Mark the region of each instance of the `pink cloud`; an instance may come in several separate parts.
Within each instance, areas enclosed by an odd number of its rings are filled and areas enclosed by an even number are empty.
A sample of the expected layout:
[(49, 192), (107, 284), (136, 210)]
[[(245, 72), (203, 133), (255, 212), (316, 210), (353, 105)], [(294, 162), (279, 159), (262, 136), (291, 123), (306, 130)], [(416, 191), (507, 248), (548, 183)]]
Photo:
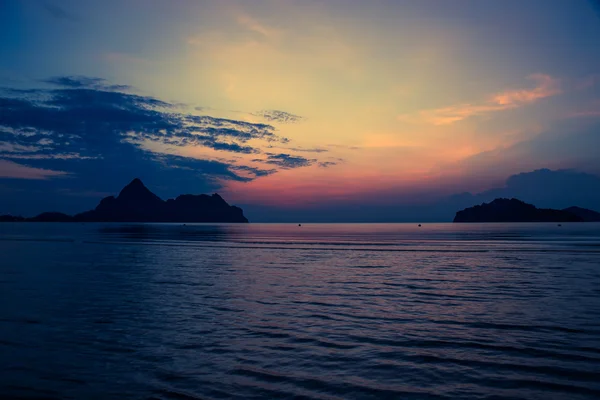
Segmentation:
[(600, 117), (600, 100), (595, 100), (586, 108), (571, 112), (567, 117), (572, 118), (588, 117), (589, 118)]
[(237, 22), (242, 26), (251, 31), (259, 34), (267, 38), (273, 38), (277, 37), (280, 33), (278, 30), (263, 24), (258, 21), (249, 15), (245, 14), (241, 14), (237, 16)]
[(587, 111), (581, 111), (575, 112), (569, 115), (569, 116), (574, 118), (581, 117), (600, 117), (600, 110), (589, 110)]
[(493, 103), (501, 106), (505, 106), (508, 108), (512, 108), (531, 103), (541, 99), (553, 96), (561, 93), (560, 85), (559, 81), (548, 75), (542, 74), (535, 74), (528, 77), (537, 83), (536, 87), (529, 89), (524, 89), (510, 90), (494, 95), (492, 101)]
[(479, 104), (473, 104), (469, 103), (450, 106), (436, 109), (420, 111), (417, 115), (402, 115), (397, 119), (407, 122), (423, 122), (435, 125), (447, 125), (464, 120), (471, 117), (479, 116), (490, 113), (521, 107), (535, 102), (541, 99), (553, 96), (561, 93), (560, 82), (556, 79), (544, 74), (533, 74), (528, 78), (536, 82), (536, 86), (532, 88), (506, 90), (491, 96), (490, 100)]
[(461, 104), (459, 105), (452, 106), (431, 110), (420, 111), (420, 115), (423, 120), (434, 125), (448, 125), (468, 118), (506, 109), (507, 107), (503, 105), (493, 104)]
[(67, 172), (50, 170), (30, 167), (6, 160), (0, 159), (0, 177), (3, 178), (28, 179), (35, 180), (42, 180), (57, 176), (63, 176), (68, 174)]

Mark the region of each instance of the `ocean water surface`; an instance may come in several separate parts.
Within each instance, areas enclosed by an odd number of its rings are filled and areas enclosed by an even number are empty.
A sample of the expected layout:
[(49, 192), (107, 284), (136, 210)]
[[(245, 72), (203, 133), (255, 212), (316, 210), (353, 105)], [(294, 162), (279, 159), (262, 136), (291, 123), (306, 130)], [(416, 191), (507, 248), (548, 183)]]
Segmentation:
[(227, 399), (289, 398), (302, 399), (600, 399), (600, 224), (423, 224), (268, 224), (220, 225), (186, 224), (70, 224), (0, 223), (0, 397), (15, 399)]

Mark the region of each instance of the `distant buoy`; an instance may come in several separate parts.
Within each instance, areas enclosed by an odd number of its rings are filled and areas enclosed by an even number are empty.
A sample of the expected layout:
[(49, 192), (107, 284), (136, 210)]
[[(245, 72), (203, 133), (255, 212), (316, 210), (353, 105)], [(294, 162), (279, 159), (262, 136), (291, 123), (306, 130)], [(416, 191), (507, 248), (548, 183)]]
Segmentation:
[(556, 226), (561, 227), (562, 227), (562, 224), (559, 224)]
[(418, 223), (418, 227), (421, 227), (423, 225), (419, 224)]
[(298, 224), (299, 227), (303, 225), (299, 224)]

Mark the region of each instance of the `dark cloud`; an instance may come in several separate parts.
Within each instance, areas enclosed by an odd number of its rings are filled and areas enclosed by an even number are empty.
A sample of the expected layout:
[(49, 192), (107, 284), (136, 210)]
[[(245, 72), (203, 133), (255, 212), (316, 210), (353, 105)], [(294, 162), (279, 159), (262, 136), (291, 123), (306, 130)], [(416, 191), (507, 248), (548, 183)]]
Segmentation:
[(59, 77), (54, 77), (47, 79), (41, 81), (54, 85), (73, 88), (86, 88), (98, 86), (104, 84), (105, 80), (100, 78), (87, 77), (65, 76)]
[(185, 121), (198, 132), (204, 133), (211, 136), (227, 137), (245, 142), (251, 139), (262, 139), (271, 142), (287, 142), (287, 138), (282, 138), (274, 134), (275, 128), (267, 124), (253, 123), (237, 120), (218, 118), (207, 116), (197, 116), (189, 115), (185, 117)]
[(206, 140), (201, 143), (208, 147), (212, 147), (213, 149), (246, 154), (253, 154), (260, 153), (260, 150), (253, 148), (249, 146), (243, 146), (236, 143), (227, 143), (210, 140)]
[(230, 169), (237, 171), (249, 172), (253, 174), (257, 177), (270, 175), (277, 172), (277, 169), (271, 169), (265, 170), (258, 168), (249, 166), (239, 165), (235, 165), (237, 166), (232, 166)]
[[(12, 144), (31, 145), (38, 142), (43, 135), (51, 135), (55, 145), (46, 149), (49, 154), (64, 153), (78, 153), (90, 156), (96, 156), (113, 145), (132, 144), (139, 145), (146, 141), (157, 142), (171, 146), (205, 146), (216, 150), (247, 154), (258, 154), (260, 150), (243, 144), (252, 139), (281, 142), (286, 140), (274, 134), (274, 127), (266, 124), (256, 124), (229, 119), (188, 115), (171, 112), (172, 105), (155, 98), (114, 91), (91, 88), (102, 84), (102, 80), (94, 78), (76, 79), (67, 77), (51, 79), (53, 83), (70, 87), (50, 90), (38, 90), (36, 100), (16, 97), (0, 97), (0, 106), (4, 111), (0, 117), (0, 127), (4, 127), (3, 137), (5, 141), (12, 137)], [(10, 129), (10, 137), (5, 136)]]
[(319, 162), (319, 167), (326, 168), (332, 166), (334, 166), (338, 164), (338, 162), (326, 161), (324, 162)]
[(289, 154), (279, 154), (267, 153), (267, 159), (256, 159), (253, 161), (260, 161), (268, 164), (275, 165), (285, 169), (304, 167), (312, 165), (316, 160), (312, 159), (308, 159), (300, 156), (293, 156)]
[(43, 2), (42, 5), (43, 9), (47, 11), (51, 16), (57, 19), (70, 21), (74, 22), (79, 20), (75, 15), (63, 8), (53, 3), (47, 2)]
[(132, 87), (128, 85), (114, 85), (108, 84), (106, 80), (102, 78), (79, 76), (59, 76), (43, 80), (42, 82), (66, 88), (79, 89), (87, 88), (88, 89), (95, 89), (111, 91), (128, 91), (132, 89)]
[(557, 208), (566, 208), (572, 206), (578, 206), (596, 209), (600, 208), (600, 177), (592, 174), (571, 170), (558, 170), (540, 169), (531, 172), (515, 174), (507, 179), (504, 187), (488, 190), (473, 196), (475, 203), (490, 201), (499, 197), (515, 197), (540, 207)]
[[(261, 150), (243, 144), (255, 138), (269, 142), (284, 142), (288, 140), (274, 134), (274, 127), (263, 124), (254, 124), (235, 120), (202, 116), (187, 115), (176, 118), (176, 127), (170, 130), (160, 129), (155, 129), (144, 132), (138, 131), (134, 133), (129, 133), (126, 140), (131, 143), (136, 143), (145, 140), (153, 141), (175, 146), (189, 146), (193, 145), (209, 147), (215, 150), (247, 154), (258, 154)], [(169, 118), (174, 118), (172, 113)]]
[(577, 206), (600, 211), (600, 176), (574, 170), (561, 170), (540, 169), (512, 175), (505, 181), (504, 185), (475, 194), (467, 192), (459, 193), (443, 198), (424, 207), (413, 207), (411, 216), (424, 220), (451, 221), (455, 214), (459, 210), (486, 202), (490, 202), (497, 198), (516, 198), (542, 208), (564, 209), (573, 206)]
[[(266, 123), (252, 123), (241, 120), (187, 114), (180, 105), (128, 92), (129, 86), (111, 84), (102, 78), (79, 76), (59, 76), (42, 81), (50, 88), (38, 89), (23, 89), (0, 88), (0, 179), (10, 182), (10, 190), (3, 191), (7, 196), (0, 196), (0, 209), (12, 212), (35, 213), (43, 208), (66, 212), (80, 211), (95, 206), (94, 194), (115, 192), (134, 177), (140, 177), (163, 197), (172, 197), (182, 193), (200, 193), (219, 189), (227, 179), (244, 182), (275, 173), (281, 169), (297, 168), (317, 164), (319, 160), (290, 154), (274, 152), (264, 153), (254, 145), (255, 140), (266, 143), (269, 148), (283, 148), (290, 140), (277, 134), (276, 127)], [(178, 147), (205, 147), (227, 154), (261, 154), (254, 160), (270, 167), (266, 168), (242, 165), (240, 159), (205, 160), (174, 155)], [(311, 148), (295, 148), (308, 153), (322, 153), (327, 149)], [(44, 204), (40, 204), (39, 196), (34, 193), (44, 194)], [(330, 166), (333, 161), (324, 161), (319, 166)], [(76, 195), (72, 193), (86, 193), (90, 196)]]
[(133, 89), (132, 86), (128, 85), (109, 85), (104, 87), (108, 90), (117, 91), (128, 91)]
[[(68, 192), (111, 192), (120, 187), (121, 181), (137, 177), (144, 177), (148, 184), (163, 190), (166, 197), (186, 192), (197, 193), (217, 189), (223, 180), (247, 181), (276, 172), (276, 169), (262, 169), (221, 161), (201, 160), (146, 150), (157, 144), (166, 151), (173, 146), (203, 146), (226, 153), (259, 154), (260, 150), (247, 144), (251, 140), (285, 143), (287, 139), (276, 135), (274, 126), (229, 119), (182, 114), (171, 104), (152, 97), (127, 93), (117, 90), (125, 86), (108, 85), (103, 79), (83, 77), (57, 77), (44, 81), (58, 87), (49, 89), (29, 89), (25, 91), (8, 89), (0, 90), (0, 157), (3, 161), (0, 176), (26, 178), (28, 174), (37, 180), (39, 189), (51, 183), (40, 183), (40, 179), (55, 182), (67, 191), (60, 192), (50, 185), (44, 190), (62, 196)], [(267, 163), (289, 168), (306, 164), (307, 159), (269, 155)], [(12, 187), (23, 189), (13, 193), (25, 193), (33, 189), (27, 182), (11, 181)], [(13, 206), (18, 207), (28, 202), (14, 198)], [(0, 207), (5, 207), (11, 199), (0, 199)]]
[(301, 122), (305, 120), (305, 118), (297, 115), (292, 114), (287, 112), (275, 110), (262, 110), (251, 114), (253, 115), (261, 117), (270, 122), (289, 123), (297, 123)]

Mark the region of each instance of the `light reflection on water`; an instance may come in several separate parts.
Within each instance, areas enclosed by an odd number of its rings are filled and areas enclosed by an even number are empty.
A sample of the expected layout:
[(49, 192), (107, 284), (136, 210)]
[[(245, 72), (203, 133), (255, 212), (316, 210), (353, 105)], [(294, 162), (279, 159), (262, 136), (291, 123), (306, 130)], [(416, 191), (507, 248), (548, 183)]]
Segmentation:
[(10, 397), (83, 398), (254, 398), (290, 397), (305, 398), (570, 398), (600, 398), (600, 224), (423, 224), (302, 224), (197, 225), (193, 224), (0, 224), (0, 392)]

